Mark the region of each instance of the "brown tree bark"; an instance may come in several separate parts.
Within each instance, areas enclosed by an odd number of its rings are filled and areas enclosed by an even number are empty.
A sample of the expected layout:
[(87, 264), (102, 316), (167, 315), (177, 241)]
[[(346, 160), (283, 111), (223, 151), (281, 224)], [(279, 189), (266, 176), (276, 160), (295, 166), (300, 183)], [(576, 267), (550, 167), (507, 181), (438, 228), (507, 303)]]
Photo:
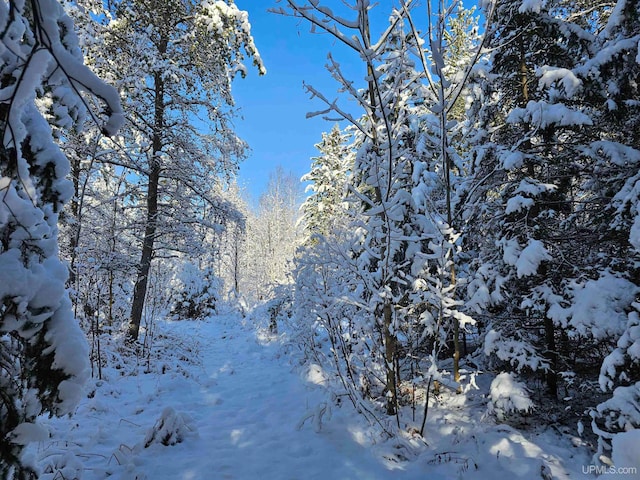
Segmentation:
[[(147, 216), (143, 241), (141, 258), (138, 268), (138, 273), (133, 295), (128, 334), (128, 340), (133, 343), (138, 339), (142, 316), (144, 308), (150, 270), (154, 249), (154, 243), (157, 232), (158, 206), (158, 189), (160, 181), (161, 165), (159, 156), (162, 149), (162, 137), (164, 126), (165, 107), (164, 98), (164, 82), (161, 72), (154, 72), (155, 99), (154, 106), (154, 127), (152, 143), (152, 151), (147, 192)], [(166, 52), (167, 40), (163, 39), (159, 49), (161, 54)]]

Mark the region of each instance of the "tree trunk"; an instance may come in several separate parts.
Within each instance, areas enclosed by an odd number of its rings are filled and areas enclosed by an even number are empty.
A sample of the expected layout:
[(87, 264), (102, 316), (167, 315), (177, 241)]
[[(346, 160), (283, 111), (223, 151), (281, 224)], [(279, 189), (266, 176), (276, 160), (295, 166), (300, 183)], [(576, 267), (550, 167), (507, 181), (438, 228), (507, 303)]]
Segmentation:
[(233, 271), (234, 289), (235, 297), (239, 299), (240, 293), (239, 283), (240, 277), (240, 237), (241, 233), (237, 225), (234, 232), (234, 240), (233, 263)]
[(149, 177), (149, 182), (147, 196), (147, 205), (148, 211), (140, 263), (138, 269), (138, 274), (133, 296), (128, 337), (130, 341), (136, 341), (138, 338), (147, 289), (149, 273), (154, 249), (154, 243), (157, 227), (157, 218), (158, 190), (160, 167), (157, 159), (154, 159), (152, 168)]
[(557, 397), (558, 389), (556, 373), (557, 367), (557, 355), (555, 339), (555, 327), (552, 319), (545, 315), (544, 326), (546, 346), (545, 358), (549, 360), (550, 367), (546, 374), (546, 381), (548, 393), (555, 398)]
[(383, 310), (383, 323), (384, 333), (385, 353), (386, 375), (387, 403), (386, 409), (388, 415), (395, 415), (397, 411), (397, 389), (396, 380), (395, 361), (396, 339), (395, 334), (391, 332), (392, 316), (392, 307), (390, 303), (385, 303)]
[[(80, 226), (79, 207), (80, 184), (81, 162), (79, 158), (74, 156), (70, 156), (71, 174), (74, 190), (74, 195), (70, 202), (70, 211), (74, 222), (70, 230), (69, 247), (70, 260), (69, 265), (69, 276), (67, 282), (67, 287), (75, 288), (75, 284), (77, 279), (76, 264)], [(74, 305), (78, 302), (74, 294), (72, 298)]]
[[(445, 185), (447, 217), (448, 228), (452, 228), (453, 217), (451, 191), (451, 163), (448, 153), (448, 137), (447, 126), (448, 122), (447, 109), (443, 108), (440, 114), (441, 141), (440, 145)], [(459, 363), (460, 361), (459, 320), (452, 316), (453, 324), (453, 343), (454, 347), (453, 362), (453, 367), (454, 381), (459, 383), (460, 379)], [(452, 255), (450, 269), (450, 281), (453, 288), (452, 295), (455, 295), (455, 290), (457, 285), (455, 259), (452, 246)], [(441, 81), (439, 93), (440, 101), (444, 106), (446, 101), (446, 97), (443, 85)], [(457, 393), (461, 392), (460, 387)]]
[(138, 274), (132, 302), (128, 335), (128, 340), (134, 343), (138, 338), (142, 315), (144, 307), (149, 275), (154, 249), (154, 243), (157, 230), (158, 208), (158, 191), (161, 169), (161, 165), (159, 156), (162, 149), (162, 136), (164, 125), (164, 82), (160, 72), (155, 72), (154, 76), (155, 88), (155, 112), (152, 146), (153, 150), (150, 165), (147, 194), (147, 216), (140, 263), (138, 267)]

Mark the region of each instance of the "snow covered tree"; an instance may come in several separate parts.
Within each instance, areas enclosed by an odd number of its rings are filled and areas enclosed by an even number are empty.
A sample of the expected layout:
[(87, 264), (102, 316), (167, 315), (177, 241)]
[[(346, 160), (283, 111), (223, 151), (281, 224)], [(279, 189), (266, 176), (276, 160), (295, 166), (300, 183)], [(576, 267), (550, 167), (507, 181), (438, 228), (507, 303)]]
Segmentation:
[(583, 310), (570, 319), (579, 326), (590, 330), (596, 342), (607, 347), (609, 354), (602, 360), (599, 382), (603, 392), (612, 392), (612, 396), (592, 411), (592, 428), (599, 438), (598, 450), (594, 460), (601, 461), (601, 455), (609, 455), (613, 438), (619, 432), (640, 428), (640, 417), (637, 406), (640, 398), (640, 331), (638, 319), (638, 297), (640, 290), (638, 263), (640, 251), (640, 178), (638, 171), (640, 160), (640, 138), (637, 127), (640, 122), (640, 60), (638, 48), (640, 41), (640, 5), (634, 1), (618, 0), (613, 8), (602, 4), (597, 11), (595, 27), (596, 36), (589, 57), (574, 71), (584, 84), (584, 100), (591, 108), (595, 127), (591, 135), (590, 142), (584, 146), (584, 152), (592, 159), (588, 179), (584, 186), (593, 200), (587, 211), (591, 223), (598, 234), (595, 240), (599, 254), (594, 263), (604, 272), (602, 276), (609, 286), (608, 292), (598, 292), (600, 313), (597, 320)]
[(171, 313), (178, 319), (203, 319), (214, 313), (218, 307), (218, 303), (221, 299), (221, 284), (220, 279), (216, 277), (211, 267), (207, 267), (202, 270), (197, 266), (190, 262), (185, 262), (179, 274), (172, 284), (173, 300), (173, 304)]
[(247, 264), (252, 273), (252, 278), (247, 280), (248, 285), (244, 290), (253, 301), (268, 299), (277, 285), (290, 283), (290, 270), (297, 243), (297, 228), (301, 198), (301, 184), (298, 178), (279, 166), (270, 175), (266, 191), (261, 195), (255, 212), (249, 216), (247, 223), (246, 242)]
[[(453, 335), (448, 326), (471, 319), (458, 311), (459, 302), (453, 298), (454, 288), (450, 275), (456, 238), (447, 218), (447, 205), (451, 206), (449, 172), (453, 162), (448, 144), (450, 133), (446, 116), (432, 115), (453, 106), (463, 89), (459, 83), (450, 82), (441, 70), (441, 85), (430, 76), (422, 40), (410, 15), (410, 2), (392, 13), (389, 26), (376, 42), (371, 41), (369, 29), (369, 2), (356, 2), (352, 7), (358, 17), (354, 20), (340, 17), (319, 4), (300, 5), (290, 1), (289, 6), (295, 14), (330, 33), (358, 53), (366, 69), (366, 87), (359, 91), (343, 74), (338, 63), (330, 57), (329, 71), (340, 84), (341, 90), (350, 93), (365, 113), (357, 120), (310, 86), (307, 90), (327, 103), (328, 110), (352, 122), (355, 128), (357, 153), (349, 183), (351, 235), (341, 235), (342, 244), (322, 244), (311, 258), (318, 262), (316, 271), (305, 257), (299, 261), (299, 288), (317, 303), (318, 308), (307, 308), (329, 332), (338, 362), (342, 362), (342, 377), (353, 383), (367, 384), (365, 396), (382, 397), (388, 414), (397, 413), (401, 362), (410, 357), (406, 337), (427, 338), (436, 352)], [(361, 356), (361, 381), (353, 378), (354, 345), (349, 340), (357, 338), (359, 348), (368, 343), (369, 360)], [(445, 53), (443, 33), (447, 15), (442, 12), (439, 34), (430, 40), (431, 55), (440, 59)], [(352, 283), (339, 286), (330, 281), (342, 269), (340, 278)], [(459, 80), (466, 78), (453, 69), (449, 74)], [(308, 299), (300, 298), (303, 305), (309, 305)]]
[(247, 264), (247, 223), (250, 217), (250, 212), (247, 200), (244, 197), (245, 193), (235, 181), (231, 181), (224, 191), (224, 196), (240, 214), (243, 220), (229, 225), (223, 230), (216, 233), (216, 238), (210, 242), (218, 246), (218, 254), (214, 256), (213, 262), (215, 274), (224, 281), (224, 294), (229, 302), (241, 302), (237, 305), (243, 310), (246, 283), (252, 276)]
[(544, 371), (548, 393), (555, 397), (557, 393), (557, 374), (566, 363), (559, 355), (558, 341), (566, 336), (563, 323), (554, 317), (554, 306), (569, 300), (569, 285), (577, 278), (593, 276), (590, 266), (597, 247), (587, 242), (576, 248), (575, 238), (594, 235), (579, 208), (582, 198), (581, 188), (589, 159), (581, 149), (593, 120), (577, 95), (583, 85), (572, 71), (578, 60), (588, 55), (592, 34), (567, 20), (573, 12), (561, 2), (535, 2), (505, 1), (497, 4), (493, 23), (490, 27), (487, 46), (493, 49), (489, 71), (485, 74), (484, 89), (476, 99), (480, 107), (474, 147), (469, 156), (473, 180), (467, 183), (471, 197), (466, 199), (467, 249), (476, 253), (477, 260), (472, 268), (474, 279), (470, 282), (469, 303), (491, 311), (486, 324), (485, 352), (521, 371)]
[(215, 194), (217, 177), (235, 172), (237, 160), (243, 157), (246, 146), (233, 132), (230, 121), (234, 114), (231, 81), (237, 73), (244, 74), (246, 57), (250, 57), (262, 74), (264, 68), (251, 36), (246, 12), (239, 10), (232, 1), (186, 0), (157, 1), (153, 0), (122, 0), (106, 4), (106, 9), (93, 16), (89, 29), (96, 31), (98, 53), (90, 54), (95, 70), (117, 80), (122, 92), (128, 121), (125, 133), (126, 154), (124, 158), (116, 156), (109, 160), (132, 170), (140, 179), (141, 206), (146, 216), (141, 242), (141, 254), (131, 307), (129, 337), (133, 341), (138, 336), (148, 282), (149, 271), (156, 249), (178, 245), (176, 238), (184, 238), (185, 228), (195, 224), (212, 227), (239, 218), (228, 203)]
[[(351, 302), (359, 307), (356, 316), (363, 325), (349, 327), (352, 331), (359, 330), (362, 341), (370, 344), (371, 358), (365, 361), (364, 379), (379, 368), (384, 372), (385, 381), (383, 385), (374, 385), (375, 390), (382, 386), (381, 393), (389, 415), (397, 412), (397, 367), (399, 320), (394, 311), (402, 300), (411, 281), (404, 271), (414, 263), (403, 258), (408, 246), (403, 237), (412, 238), (415, 232), (411, 231), (413, 216), (412, 198), (408, 193), (411, 181), (415, 131), (411, 126), (409, 99), (420, 83), (408, 54), (408, 47), (400, 18), (392, 20), (393, 27), (384, 35), (391, 40), (379, 42), (377, 50), (364, 55), (364, 49), (372, 44), (369, 29), (369, 17), (367, 5), (360, 3), (356, 6), (357, 21), (348, 21), (327, 13), (317, 6), (301, 7), (288, 2), (295, 12), (317, 25), (332, 23), (339, 25), (351, 25), (358, 38), (357, 42), (341, 32), (335, 35), (364, 56), (366, 70), (369, 76), (368, 89), (358, 92), (345, 79), (340, 83), (359, 103), (365, 112), (361, 120), (352, 120), (359, 133), (358, 146), (348, 195), (356, 206), (350, 227), (357, 235), (349, 244), (346, 267), (354, 271), (351, 275), (340, 275), (344, 279), (350, 278), (361, 284), (359, 289), (355, 283), (349, 286)], [(325, 325), (336, 344), (344, 332)], [(337, 63), (333, 61), (329, 67), (334, 78), (343, 78)], [(341, 313), (335, 321), (340, 323)]]
[(353, 167), (354, 158), (350, 142), (351, 134), (343, 133), (337, 123), (329, 133), (322, 133), (322, 141), (315, 146), (321, 154), (312, 159), (311, 171), (302, 177), (302, 182), (311, 182), (306, 191), (311, 192), (304, 202), (301, 208), (302, 217), (301, 219), (305, 233), (302, 243), (308, 245), (318, 242), (317, 236), (325, 236), (329, 235), (336, 220), (344, 216), (344, 205), (346, 194), (347, 178)]
[(58, 258), (58, 215), (73, 193), (71, 183), (64, 178), (69, 172), (69, 163), (54, 142), (52, 126), (57, 130), (77, 125), (86, 111), (83, 94), (99, 98), (107, 116), (92, 112), (96, 121), (100, 116), (104, 133), (114, 134), (123, 120), (117, 93), (94, 76), (83, 63), (73, 23), (56, 0), (34, 0), (29, 2), (2, 2), (0, 6), (1, 72), (0, 129), (2, 140), (0, 148), (0, 188), (3, 192), (0, 209), (0, 477), (8, 479), (37, 478), (33, 467), (22, 462), (21, 453), (24, 445), (47, 436), (35, 423), (39, 414), (62, 415), (71, 413), (80, 398), (82, 384), (88, 373), (86, 340), (74, 320), (69, 297), (65, 290), (67, 270)]
[(102, 316), (106, 324), (119, 331), (126, 322), (128, 315), (128, 306), (132, 293), (137, 263), (136, 252), (137, 236), (140, 229), (135, 209), (128, 208), (130, 195), (136, 188), (127, 181), (127, 170), (119, 170), (108, 164), (98, 163), (99, 170), (86, 178), (87, 184), (82, 195), (83, 200), (74, 221), (79, 236), (71, 259), (76, 261), (71, 265), (75, 274), (75, 283), (71, 284), (77, 317), (86, 316), (88, 321), (93, 317)]

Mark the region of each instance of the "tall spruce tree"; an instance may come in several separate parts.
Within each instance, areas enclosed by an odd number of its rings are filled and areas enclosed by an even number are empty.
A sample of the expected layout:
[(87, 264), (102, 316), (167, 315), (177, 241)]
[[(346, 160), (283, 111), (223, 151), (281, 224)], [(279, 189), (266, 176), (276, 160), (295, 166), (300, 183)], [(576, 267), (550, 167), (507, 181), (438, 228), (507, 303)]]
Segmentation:
[[(602, 390), (611, 396), (592, 410), (592, 428), (599, 438), (595, 461), (600, 462), (603, 455), (610, 455), (612, 440), (617, 433), (640, 428), (640, 419), (637, 406), (640, 399), (640, 325), (639, 318), (640, 272), (638, 268), (640, 257), (640, 177), (637, 170), (640, 163), (640, 135), (637, 128), (640, 123), (640, 58), (638, 48), (640, 41), (640, 3), (626, 0), (618, 0), (612, 9), (603, 4), (596, 12), (597, 35), (589, 56), (575, 71), (586, 87), (584, 91), (584, 101), (590, 105), (597, 128), (592, 133), (590, 142), (584, 146), (584, 153), (592, 159), (588, 180), (585, 184), (593, 200), (585, 211), (598, 234), (594, 239), (599, 255), (594, 262), (616, 287), (615, 293), (626, 301), (619, 301), (615, 310), (602, 311), (598, 318), (588, 318), (586, 322), (575, 313), (570, 320), (594, 332), (599, 345), (608, 347), (608, 354), (601, 362), (599, 383)], [(605, 296), (600, 288), (598, 295), (600, 305), (611, 304), (611, 294)]]
[(329, 133), (323, 133), (321, 142), (315, 145), (320, 154), (312, 159), (311, 171), (302, 177), (302, 182), (311, 182), (306, 190), (310, 193), (301, 208), (304, 236), (302, 243), (306, 245), (312, 245), (318, 242), (320, 237), (327, 237), (333, 229), (332, 225), (344, 215), (346, 189), (348, 176), (353, 168), (354, 155), (350, 143), (351, 135), (341, 131), (337, 123)]
[(558, 341), (566, 336), (562, 323), (555, 319), (554, 310), (568, 295), (567, 291), (572, 281), (588, 273), (590, 258), (596, 252), (577, 249), (572, 243), (579, 232), (589, 233), (583, 217), (577, 213), (587, 158), (580, 150), (586, 129), (593, 125), (593, 119), (575, 97), (582, 84), (570, 70), (588, 53), (592, 35), (566, 19), (571, 13), (562, 2), (534, 2), (506, 1), (497, 4), (494, 22), (490, 29), (488, 46), (494, 49), (481, 95), (476, 146), (470, 155), (474, 180), (469, 183), (472, 199), (467, 199), (466, 219), (468, 223), (467, 248), (478, 255), (474, 270), (475, 279), (470, 284), (471, 304), (478, 302), (491, 309), (486, 328), (485, 352), (521, 371), (544, 371), (548, 392), (555, 397), (557, 393), (557, 374), (566, 363), (560, 358)]

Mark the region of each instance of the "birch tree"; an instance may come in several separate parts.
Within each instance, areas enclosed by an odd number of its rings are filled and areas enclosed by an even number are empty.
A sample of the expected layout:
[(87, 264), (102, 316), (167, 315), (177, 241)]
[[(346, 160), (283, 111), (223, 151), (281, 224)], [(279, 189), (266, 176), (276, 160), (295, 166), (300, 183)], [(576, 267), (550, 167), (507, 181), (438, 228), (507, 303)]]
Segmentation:
[(247, 278), (247, 286), (245, 290), (254, 301), (266, 300), (272, 296), (275, 286), (291, 283), (290, 275), (291, 265), (298, 240), (297, 227), (301, 197), (301, 185), (299, 179), (279, 165), (270, 175), (266, 190), (261, 194), (256, 210), (248, 217), (246, 244), (247, 266), (252, 271), (251, 279)]

